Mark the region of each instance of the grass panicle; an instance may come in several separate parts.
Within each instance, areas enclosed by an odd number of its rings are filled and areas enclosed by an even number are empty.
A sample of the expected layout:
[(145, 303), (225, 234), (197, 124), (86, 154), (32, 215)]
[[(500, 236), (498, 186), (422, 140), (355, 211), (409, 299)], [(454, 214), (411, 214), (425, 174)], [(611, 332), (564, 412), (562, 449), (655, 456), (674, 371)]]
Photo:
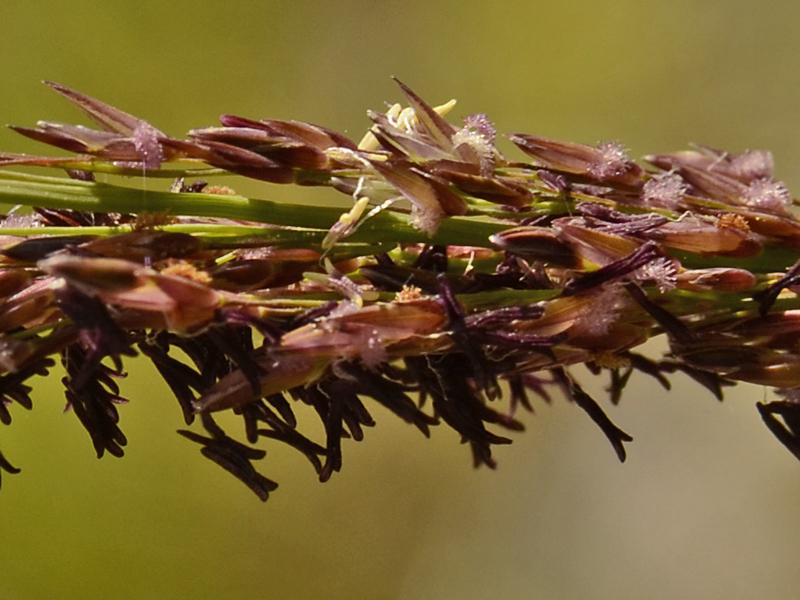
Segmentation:
[[(495, 466), (493, 448), (524, 428), (518, 409), (534, 410), (534, 398), (549, 403), (557, 390), (595, 422), (623, 462), (631, 440), (577, 380), (574, 367), (584, 365), (594, 377), (607, 377), (610, 404), (617, 404), (634, 372), (669, 388), (673, 373), (687, 374), (721, 400), (724, 387), (743, 381), (773, 387), (781, 398), (757, 404), (758, 413), (779, 442), (800, 458), (800, 226), (788, 188), (773, 177), (773, 155), (762, 150), (732, 153), (702, 146), (634, 161), (617, 141), (586, 145), (515, 132), (506, 138), (522, 153), (509, 159), (497, 145), (500, 137), (486, 114), (471, 114), (459, 122), (448, 118), (455, 101), (433, 107), (398, 80), (407, 104), (368, 114), (372, 124), (359, 142), (324, 127), (304, 122), (224, 115), (219, 126), (194, 129), (175, 138), (141, 119), (60, 84), (47, 84), (95, 121), (95, 128), (42, 121), (14, 131), (69, 153), (56, 156), (0, 153), (1, 167), (42, 167), (64, 171), (63, 177), (0, 169), (0, 201), (11, 207), (0, 223), (0, 421), (7, 426), (18, 409), (32, 409), (31, 387), (61, 360), (67, 406), (87, 431), (97, 455), (124, 455), (124, 357), (148, 359), (173, 393), (186, 428), (178, 432), (264, 500), (278, 485), (255, 469), (267, 446), (279, 441), (304, 455), (323, 482), (342, 468), (347, 440), (362, 441), (376, 423), (369, 411), (378, 404), (428, 437), (438, 424), (454, 429), (470, 449), (475, 465)], [(319, 206), (246, 197), (213, 181), (218, 175), (234, 175), (280, 185), (324, 186), (352, 203)], [(213, 420), (217, 411), (232, 411), (243, 419), (243, 440)], [(633, 349), (660, 335), (670, 344), (665, 357), (646, 357)], [(300, 412), (315, 414), (322, 424), (322, 440), (305, 434)], [(0, 453), (0, 473), (20, 471)], [(148, 178), (147, 190), (130, 184), (141, 175)]]

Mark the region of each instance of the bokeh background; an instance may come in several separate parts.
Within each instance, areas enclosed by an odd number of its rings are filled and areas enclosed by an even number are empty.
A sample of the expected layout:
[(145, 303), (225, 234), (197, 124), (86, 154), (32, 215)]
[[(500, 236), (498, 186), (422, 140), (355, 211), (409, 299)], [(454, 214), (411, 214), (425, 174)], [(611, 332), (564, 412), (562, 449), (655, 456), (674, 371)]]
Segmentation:
[[(57, 372), (37, 386), (32, 413), (14, 408), (14, 425), (0, 429), (0, 446), (24, 474), (4, 477), (0, 503), (0, 599), (76, 598), (280, 598), (471, 599), (494, 598), (796, 598), (800, 584), (800, 469), (762, 425), (753, 405), (769, 393), (755, 386), (739, 386), (720, 404), (700, 387), (679, 378), (670, 394), (636, 376), (621, 405), (609, 415), (635, 438), (627, 464), (620, 465), (604, 438), (580, 410), (560, 399), (525, 418), (529, 430), (497, 452), (498, 471), (473, 471), (468, 452), (450, 431), (435, 431), (430, 441), (376, 407), (377, 426), (362, 444), (345, 443), (345, 471), (321, 486), (303, 460), (284, 447), (271, 446), (263, 468), (282, 485), (265, 506), (173, 432), (183, 425), (175, 402), (149, 366), (134, 361), (125, 387), (132, 402), (121, 411), (130, 446), (126, 458), (95, 460), (88, 437), (71, 414), (64, 414)], [(800, 68), (799, 5), (793, 2), (711, 1), (446, 2), (162, 1), (3, 0), (0, 4), (0, 121), (29, 125), (39, 118), (76, 122), (83, 117), (38, 82), (43, 78), (60, 81), (137, 113), (173, 134), (212, 123), (221, 112), (311, 120), (359, 137), (367, 124), (364, 111), (400, 97), (388, 76), (399, 75), (431, 101), (459, 98), (458, 115), (484, 110), (504, 132), (518, 130), (577, 141), (622, 140), (636, 156), (699, 142), (731, 149), (770, 148), (776, 155), (779, 176), (800, 190)], [(334, 192), (283, 188), (255, 182), (239, 190), (267, 198), (333, 201)], [(0, 130), (0, 149), (32, 152), (37, 146)], [(603, 385), (582, 374), (597, 397)]]

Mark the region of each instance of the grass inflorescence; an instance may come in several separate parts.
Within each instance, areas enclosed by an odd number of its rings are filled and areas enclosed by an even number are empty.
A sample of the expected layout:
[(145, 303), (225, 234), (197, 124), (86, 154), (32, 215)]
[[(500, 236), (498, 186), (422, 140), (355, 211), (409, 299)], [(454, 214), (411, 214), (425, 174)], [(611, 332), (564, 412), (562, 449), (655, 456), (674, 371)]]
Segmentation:
[[(60, 359), (67, 405), (89, 433), (97, 455), (122, 456), (126, 442), (120, 421), (122, 358), (140, 355), (150, 361), (174, 394), (187, 426), (199, 420), (203, 433), (187, 429), (179, 432), (264, 500), (277, 485), (255, 469), (261, 439), (278, 440), (304, 454), (323, 482), (342, 467), (342, 439), (362, 440), (374, 423), (369, 407), (377, 402), (425, 435), (442, 423), (456, 430), (470, 447), (475, 465), (495, 466), (491, 447), (511, 442), (504, 432), (522, 430), (518, 408), (532, 409), (532, 397), (549, 402), (554, 389), (575, 403), (598, 426), (622, 461), (631, 436), (612, 422), (569, 370), (577, 364), (608, 378), (610, 401), (616, 404), (633, 372), (643, 373), (669, 390), (672, 373), (686, 373), (721, 399), (724, 387), (742, 380), (776, 388), (782, 399), (757, 404), (760, 416), (778, 440), (800, 459), (800, 296), (800, 228), (787, 187), (773, 177), (773, 157), (766, 151), (731, 153), (707, 147), (645, 157), (646, 167), (631, 160), (620, 143), (576, 144), (521, 133), (508, 136), (523, 155), (510, 160), (497, 148), (497, 132), (486, 114), (472, 114), (456, 125), (446, 118), (455, 102), (433, 107), (398, 80), (409, 106), (368, 113), (372, 126), (360, 142), (311, 123), (223, 115), (220, 126), (191, 130), (185, 138), (174, 138), (141, 119), (61, 85), (47, 84), (87, 113), (99, 128), (40, 121), (35, 127), (13, 127), (18, 133), (70, 152), (60, 157), (0, 153), (0, 166), (48, 167), (66, 172), (61, 178), (0, 169), (0, 200), (16, 207), (0, 223), (0, 418), (7, 425), (17, 407), (30, 408), (31, 379), (47, 374)], [(273, 202), (244, 196), (208, 181), (224, 173), (278, 184), (326, 186), (352, 199), (352, 209)], [(319, 416), (326, 435), (316, 441), (302, 431), (295, 413), (304, 404)], [(235, 438), (213, 418), (224, 409), (242, 416), (245, 442)], [(665, 357), (648, 358), (634, 349), (659, 334), (670, 342)], [(96, 173), (148, 178), (147, 190), (94, 180)], [(19, 471), (0, 453), (0, 471)]]

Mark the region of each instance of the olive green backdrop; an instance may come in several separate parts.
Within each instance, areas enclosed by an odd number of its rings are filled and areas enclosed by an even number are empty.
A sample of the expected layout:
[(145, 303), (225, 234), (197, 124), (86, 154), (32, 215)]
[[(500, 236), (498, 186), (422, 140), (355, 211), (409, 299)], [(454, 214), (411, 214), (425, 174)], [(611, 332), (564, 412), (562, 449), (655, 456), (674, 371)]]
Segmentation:
[[(130, 443), (126, 458), (97, 460), (74, 415), (64, 413), (57, 373), (37, 386), (32, 413), (14, 407), (14, 425), (0, 429), (0, 447), (25, 472), (4, 478), (0, 501), (0, 599), (76, 598), (350, 598), (577, 598), (796, 598), (800, 579), (800, 468), (761, 425), (753, 404), (769, 392), (742, 385), (720, 405), (704, 389), (678, 378), (671, 394), (636, 376), (621, 405), (609, 415), (636, 438), (627, 463), (620, 466), (605, 439), (580, 410), (559, 399), (551, 408), (539, 403), (513, 446), (498, 449), (499, 471), (473, 471), (468, 452), (450, 431), (435, 431), (430, 441), (376, 407), (377, 426), (362, 444), (345, 443), (345, 470), (326, 485), (318, 485), (310, 468), (287, 448), (267, 445), (266, 474), (282, 484), (265, 506), (173, 432), (182, 425), (176, 403), (148, 365), (134, 362), (125, 386), (132, 403), (120, 410)], [(220, 112), (315, 121), (359, 137), (366, 126), (365, 111), (400, 97), (388, 76), (399, 75), (432, 102), (459, 98), (458, 115), (484, 110), (504, 132), (519, 130), (578, 141), (622, 140), (635, 155), (681, 148), (692, 141), (733, 149), (769, 148), (775, 151), (779, 176), (800, 190), (800, 74), (797, 3), (714, 2), (617, 0), (613, 2), (324, 2), (2, 1), (0, 5), (0, 121), (29, 125), (39, 118), (75, 121), (79, 113), (38, 83), (45, 78), (63, 82), (141, 115), (172, 134), (213, 123)], [(267, 198), (334, 201), (336, 193), (251, 183), (237, 189)], [(2, 130), (0, 149), (34, 152), (37, 146)]]

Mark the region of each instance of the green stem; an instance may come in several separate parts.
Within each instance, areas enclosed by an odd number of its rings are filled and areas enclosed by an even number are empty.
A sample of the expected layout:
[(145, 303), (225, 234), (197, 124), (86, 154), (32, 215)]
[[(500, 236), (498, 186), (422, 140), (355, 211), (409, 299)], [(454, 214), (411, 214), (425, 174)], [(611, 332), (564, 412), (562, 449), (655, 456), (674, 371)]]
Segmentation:
[[(181, 177), (194, 178), (201, 178), (219, 176), (230, 176), (231, 172), (224, 169), (209, 167), (198, 161), (199, 166), (195, 167), (188, 166), (184, 168), (179, 167), (164, 169), (144, 169), (105, 162), (90, 160), (76, 160), (61, 161), (55, 166), (67, 170), (76, 170), (127, 177), (173, 179)], [(18, 172), (7, 172), (14, 176), (23, 175)], [(30, 165), (34, 166), (45, 166), (50, 167), (54, 165)], [(31, 174), (33, 178), (38, 177)], [(0, 178), (5, 178), (1, 174)]]
[[(224, 237), (226, 242), (245, 244), (250, 240), (274, 239), (274, 243), (320, 244), (328, 229), (340, 218), (343, 209), (336, 207), (281, 203), (241, 196), (197, 193), (180, 193), (129, 188), (114, 185), (4, 171), (0, 170), (0, 202), (58, 209), (68, 209), (92, 212), (149, 213), (217, 218), (256, 222), (297, 229), (266, 228), (254, 226), (217, 226), (204, 223), (192, 231), (188, 225), (172, 225), (173, 231), (185, 231), (209, 241), (215, 237), (215, 247), (224, 247), (219, 238)], [(426, 243), (486, 247), (493, 248), (488, 237), (514, 224), (486, 217), (451, 217), (444, 220), (432, 237), (414, 227), (406, 214), (384, 210), (363, 223), (346, 241), (358, 243)], [(764, 248), (757, 256), (742, 258), (712, 256), (679, 251), (672, 252), (686, 268), (705, 268), (718, 266), (743, 268), (756, 273), (782, 272), (800, 258), (797, 249), (775, 245)], [(568, 206), (562, 200), (551, 202), (538, 202), (532, 210), (538, 213), (562, 213)], [(18, 235), (64, 234), (68, 232), (42, 229)], [(112, 232), (92, 232), (85, 230), (87, 234), (108, 235)], [(17, 235), (12, 228), (3, 233)]]
[(742, 257), (707, 255), (675, 250), (670, 251), (671, 255), (678, 259), (685, 268), (711, 268), (715, 267), (740, 268), (756, 273), (783, 272), (800, 259), (800, 253), (797, 248), (787, 246), (774, 245), (765, 247), (756, 256)]
[[(232, 250), (251, 247), (276, 246), (287, 248), (309, 248), (322, 252), (321, 243), (327, 231), (297, 228), (255, 227), (203, 224), (169, 224), (159, 227), (160, 231), (189, 234), (201, 241), (204, 248), (211, 250)], [(133, 232), (134, 228), (130, 224), (116, 227), (106, 226), (7, 228), (1, 229), (4, 235), (24, 237), (53, 236), (87, 236), (106, 237)], [(393, 250), (394, 244), (388, 242), (384, 244), (378, 243), (351, 242), (348, 240), (337, 245), (326, 255), (334, 261), (369, 256)]]
[[(0, 180), (0, 202), (58, 209), (68, 209), (91, 212), (153, 213), (230, 219), (323, 230), (327, 230), (338, 221), (342, 209), (330, 206), (315, 206), (281, 203), (235, 195), (222, 195), (198, 193), (181, 193), (135, 189), (100, 183), (82, 182), (64, 179), (10, 175), (6, 173)], [(444, 221), (435, 235), (429, 236), (414, 227), (407, 216), (383, 210), (365, 223), (347, 240), (355, 242), (373, 242), (420, 243), (425, 242), (456, 245), (491, 246), (488, 237), (510, 226), (500, 222), (474, 218), (451, 218)]]

